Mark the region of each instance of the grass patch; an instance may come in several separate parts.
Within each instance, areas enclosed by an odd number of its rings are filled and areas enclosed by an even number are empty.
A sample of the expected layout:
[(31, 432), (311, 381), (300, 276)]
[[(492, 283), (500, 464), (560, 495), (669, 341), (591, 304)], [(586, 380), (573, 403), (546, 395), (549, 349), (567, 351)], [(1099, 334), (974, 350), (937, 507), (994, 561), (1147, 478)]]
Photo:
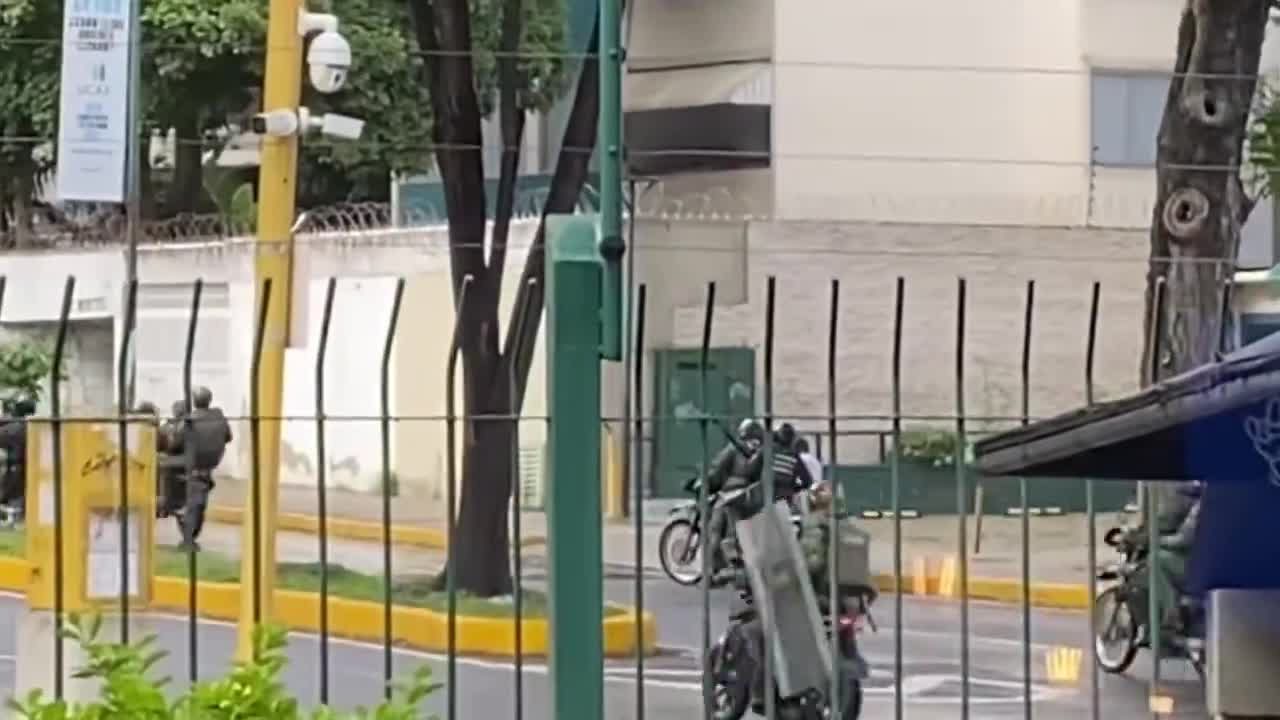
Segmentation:
[[(386, 599), (383, 576), (357, 572), (331, 563), (328, 570), (329, 593), (333, 597), (381, 603)], [(392, 599), (395, 604), (447, 612), (447, 593), (432, 591), (429, 578), (406, 578), (393, 581)], [(238, 583), (240, 575), (240, 560), (214, 552), (202, 551), (197, 556), (197, 577), (203, 582)], [(322, 573), (320, 563), (279, 563), (278, 568), (278, 588), (308, 592), (319, 592)], [(460, 594), (456, 597), (459, 615), (486, 617), (510, 617), (515, 614), (512, 598), (497, 598), (489, 599)], [(173, 547), (160, 546), (155, 554), (157, 576), (185, 579), (189, 577), (189, 559), (187, 554)], [(524, 589), (522, 615), (527, 618), (545, 618), (547, 614), (547, 595), (541, 591)], [(0, 557), (22, 557), (26, 554), (22, 532), (0, 529)], [(622, 615), (623, 609), (606, 605), (605, 616)]]

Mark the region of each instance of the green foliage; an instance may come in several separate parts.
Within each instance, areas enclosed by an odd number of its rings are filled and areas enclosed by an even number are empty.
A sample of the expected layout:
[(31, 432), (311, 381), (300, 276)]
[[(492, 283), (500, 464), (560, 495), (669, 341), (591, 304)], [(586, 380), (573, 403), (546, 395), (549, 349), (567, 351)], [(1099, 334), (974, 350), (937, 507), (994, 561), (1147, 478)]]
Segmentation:
[(1248, 170), (1246, 174), (1246, 182), (1252, 195), (1263, 197), (1280, 193), (1280, 90), (1265, 79), (1259, 79), (1253, 114), (1249, 124), (1247, 140)]
[[(0, 4), (0, 132), (6, 139), (0, 142), (0, 189), (7, 205), (15, 194), (22, 192), (17, 183), (32, 181), (46, 173), (51, 166), (52, 157), (36, 157), (32, 155), (38, 144), (37, 139), (51, 137), (56, 133), (60, 56), (58, 45), (45, 40), (61, 37), (61, 3), (44, 0), (3, 0)], [(24, 191), (30, 195), (30, 187)]]
[(7, 395), (15, 393), (28, 393), (34, 398), (39, 398), (45, 381), (49, 379), (53, 366), (53, 352), (43, 344), (32, 342), (17, 342), (8, 345), (0, 346), (0, 392)]
[[(922, 464), (937, 468), (954, 467), (957, 456), (958, 439), (956, 434), (949, 430), (923, 429), (904, 430), (900, 436), (900, 445), (901, 457), (905, 460)], [(966, 463), (971, 461), (972, 446), (968, 445), (963, 450), (963, 458)]]
[(149, 676), (164, 654), (154, 649), (154, 636), (131, 646), (101, 641), (101, 619), (73, 617), (64, 635), (81, 645), (89, 659), (85, 667), (77, 671), (74, 677), (102, 682), (99, 699), (84, 705), (72, 705), (64, 701), (48, 699), (37, 689), (24, 698), (11, 701), (9, 707), (20, 720), (303, 720), (418, 720), (422, 702), (441, 685), (432, 682), (430, 666), (419, 667), (408, 682), (396, 684), (393, 699), (376, 708), (344, 713), (325, 708), (304, 712), (279, 679), (287, 663), (285, 631), (275, 628), (257, 628), (253, 662), (237, 664), (225, 678), (197, 684), (171, 701), (164, 691), (167, 680), (156, 681)]

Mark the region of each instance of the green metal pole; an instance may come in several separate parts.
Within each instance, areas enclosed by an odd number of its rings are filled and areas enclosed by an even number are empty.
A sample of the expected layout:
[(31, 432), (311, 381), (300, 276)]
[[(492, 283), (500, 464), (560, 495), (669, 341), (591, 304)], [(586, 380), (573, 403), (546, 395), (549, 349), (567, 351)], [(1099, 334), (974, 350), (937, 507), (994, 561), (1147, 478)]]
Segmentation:
[(608, 360), (618, 361), (622, 359), (623, 317), (623, 282), (622, 259), (626, 250), (622, 235), (622, 158), (623, 144), (621, 87), (623, 52), (621, 45), (621, 0), (599, 0), (599, 47), (601, 53), (599, 79), (600, 100), (598, 126), (598, 147), (600, 167), (600, 236), (599, 253), (604, 261), (604, 277), (601, 355)]
[(548, 450), (549, 484), (547, 511), (551, 635), (550, 660), (553, 717), (557, 720), (602, 720), (604, 716), (601, 476), (601, 266), (594, 218), (580, 216), (549, 216), (547, 223), (547, 372), (550, 425)]

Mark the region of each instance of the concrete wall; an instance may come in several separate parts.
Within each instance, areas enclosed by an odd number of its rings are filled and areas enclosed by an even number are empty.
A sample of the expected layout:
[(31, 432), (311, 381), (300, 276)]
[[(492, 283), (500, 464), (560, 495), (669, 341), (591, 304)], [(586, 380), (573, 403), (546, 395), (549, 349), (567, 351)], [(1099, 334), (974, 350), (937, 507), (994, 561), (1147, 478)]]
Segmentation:
[[(777, 3), (774, 133), (779, 216), (789, 219), (1071, 227), (1147, 228), (1155, 189), (1153, 169), (1092, 167), (1090, 69), (1167, 71), (1172, 67), (1177, 22), (1184, 3), (1171, 0), (1039, 0), (987, 0), (977, 3), (812, 0)], [(1273, 32), (1264, 55), (1264, 71), (1276, 69), (1280, 49)]]
[[(955, 410), (955, 370), (957, 277), (966, 277), (968, 294), (965, 343), (965, 406), (969, 416), (1017, 416), (1021, 397), (1019, 373), (1026, 280), (1037, 280), (1031, 379), (1031, 413), (1041, 417), (1076, 407), (1084, 401), (1083, 374), (1091, 284), (1102, 282), (1096, 366), (1096, 396), (1102, 400), (1136, 388), (1138, 380), (1146, 242), (1144, 232), (1058, 229), (1030, 229), (766, 221), (749, 223), (748, 234), (748, 303), (718, 310), (712, 327), (715, 345), (757, 347), (759, 373), (763, 376), (764, 290), (767, 276), (777, 276), (775, 408), (779, 417), (825, 416), (830, 280), (841, 280), (837, 349), (837, 415), (862, 417), (842, 421), (840, 431), (887, 430), (891, 406), (891, 370), (895, 283), (900, 274), (906, 282), (903, 340), (903, 414), (917, 417), (906, 426), (949, 426)], [(703, 307), (698, 303), (676, 312), (674, 342), (681, 347), (697, 347), (702, 329)], [(876, 448), (872, 439), (842, 441), (839, 457), (850, 461), (875, 459)], [(796, 424), (813, 431), (825, 430), (824, 420), (810, 419)]]

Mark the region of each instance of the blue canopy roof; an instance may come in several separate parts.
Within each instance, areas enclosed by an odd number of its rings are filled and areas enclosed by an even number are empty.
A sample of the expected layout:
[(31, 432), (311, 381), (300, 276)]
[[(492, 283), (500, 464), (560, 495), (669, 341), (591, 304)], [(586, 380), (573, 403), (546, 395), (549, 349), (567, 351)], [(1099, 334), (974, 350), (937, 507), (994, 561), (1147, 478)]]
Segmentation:
[(1220, 361), (1167, 380), (1127, 397), (1081, 409), (977, 442), (974, 449), (975, 463), (986, 474), (1161, 481), (1199, 479), (1206, 483), (1188, 580), (1193, 593), (1220, 587), (1251, 588), (1280, 588), (1280, 419), (1280, 334), (1274, 334), (1228, 355)]

